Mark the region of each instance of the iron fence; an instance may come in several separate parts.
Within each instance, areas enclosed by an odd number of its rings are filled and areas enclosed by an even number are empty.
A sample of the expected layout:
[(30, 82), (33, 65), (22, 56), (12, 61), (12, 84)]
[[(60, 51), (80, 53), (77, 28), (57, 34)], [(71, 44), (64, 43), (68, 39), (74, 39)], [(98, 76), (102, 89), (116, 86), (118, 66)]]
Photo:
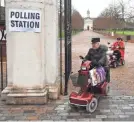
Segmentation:
[(7, 85), (7, 63), (6, 48), (6, 32), (4, 24), (4, 22), (1, 22), (0, 25), (0, 90), (2, 91)]

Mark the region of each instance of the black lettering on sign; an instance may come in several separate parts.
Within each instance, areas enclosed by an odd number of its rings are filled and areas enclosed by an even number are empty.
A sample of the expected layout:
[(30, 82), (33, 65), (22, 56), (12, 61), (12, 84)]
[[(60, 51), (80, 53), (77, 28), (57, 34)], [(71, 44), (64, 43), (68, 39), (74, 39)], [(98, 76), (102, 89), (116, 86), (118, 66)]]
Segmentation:
[(15, 18), (19, 18), (20, 16), (19, 12), (16, 12), (15, 14)]
[(39, 22), (35, 22), (35, 28), (39, 28)]
[(16, 27), (20, 26), (19, 25), (19, 22), (18, 24), (19, 21), (13, 21), (16, 22)]
[(30, 19), (30, 14), (32, 14), (28, 12), (28, 16), (27, 14), (28, 17), (26, 18)]
[(23, 14), (24, 13), (20, 12), (20, 19), (24, 19)]
[(25, 29), (26, 25), (26, 21), (23, 21), (24, 25), (23, 26)]
[(10, 17), (12, 18), (15, 14), (12, 10), (11, 13)]
[(38, 13), (36, 13), (36, 19), (40, 20), (38, 19), (40, 19), (40, 14)]
[(25, 11), (24, 14), (24, 19), (27, 19), (27, 15)]
[[(11, 11), (10, 13), (10, 17), (13, 18), (13, 17), (17, 19), (15, 19), (10, 21), (11, 27), (15, 27), (18, 28), (16, 27), (21, 28), (40, 28), (40, 22), (34, 20), (39, 20), (40, 18), (40, 13), (35, 13), (37, 12), (33, 13), (35, 12), (17, 12)], [(28, 20), (29, 18), (29, 22)], [(35, 21), (32, 21), (33, 20)]]
[(27, 24), (27, 28), (29, 28), (29, 26), (30, 26), (28, 22), (26, 22)]
[(35, 13), (31, 13), (31, 15), (30, 19), (35, 19)]
[(22, 21), (19, 21), (19, 27), (23, 27), (23, 25)]
[(15, 24), (13, 20), (11, 20), (11, 27), (15, 27)]
[(32, 20), (30, 23), (30, 28), (34, 28), (34, 22)]

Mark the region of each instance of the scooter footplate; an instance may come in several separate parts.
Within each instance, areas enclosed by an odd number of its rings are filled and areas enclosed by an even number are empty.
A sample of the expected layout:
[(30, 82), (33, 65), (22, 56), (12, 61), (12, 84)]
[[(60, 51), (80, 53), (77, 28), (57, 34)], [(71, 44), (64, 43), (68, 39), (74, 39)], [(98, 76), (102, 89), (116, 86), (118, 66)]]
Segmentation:
[(70, 98), (70, 103), (73, 104), (84, 106), (86, 106), (88, 102), (85, 100), (74, 99)]

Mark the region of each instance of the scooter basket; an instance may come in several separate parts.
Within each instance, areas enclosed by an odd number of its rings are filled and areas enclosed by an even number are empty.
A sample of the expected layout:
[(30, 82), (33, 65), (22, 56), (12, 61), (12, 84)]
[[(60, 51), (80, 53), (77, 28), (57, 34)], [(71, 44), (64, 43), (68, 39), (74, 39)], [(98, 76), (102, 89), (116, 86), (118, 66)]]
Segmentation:
[(81, 87), (85, 87), (88, 83), (88, 79), (89, 75), (88, 77), (88, 72), (85, 71), (85, 73), (79, 73), (78, 76), (77, 81), (77, 85)]

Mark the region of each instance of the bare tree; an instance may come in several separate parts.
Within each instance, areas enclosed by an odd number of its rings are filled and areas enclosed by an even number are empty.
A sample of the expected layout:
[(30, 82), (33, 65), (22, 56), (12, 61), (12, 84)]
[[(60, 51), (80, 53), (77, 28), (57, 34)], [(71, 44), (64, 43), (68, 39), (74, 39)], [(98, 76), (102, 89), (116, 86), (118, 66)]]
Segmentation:
[[(72, 19), (72, 29), (74, 30), (78, 30), (83, 29), (83, 25), (84, 27), (83, 23), (84, 25), (83, 19), (79, 12), (72, 6), (71, 5), (72, 15), (71, 14), (72, 18), (71, 21)], [(59, 28), (61, 25), (63, 30), (64, 27), (64, 0), (60, 1), (61, 0), (58, 0), (58, 4), (59, 18)], [(61, 9), (61, 13), (60, 14), (60, 9)], [(62, 10), (61, 8), (62, 7)]]
[(124, 2), (124, 0), (119, 0), (114, 4), (110, 4), (107, 8), (102, 11), (102, 13), (98, 16), (101, 17), (113, 17), (119, 19), (123, 22), (127, 21), (131, 21), (134, 20), (134, 8), (132, 4), (133, 3), (132, 0), (127, 1), (129, 2)]
[(115, 4), (117, 5), (110, 4), (107, 8), (103, 10), (99, 16), (100, 17), (109, 17), (120, 18), (121, 16), (121, 10), (119, 6), (120, 5)]
[(127, 19), (129, 22), (134, 23), (134, 2), (131, 0), (129, 0), (128, 5), (129, 3), (129, 8), (127, 16), (128, 19)]
[(74, 31), (77, 30), (82, 30), (84, 26), (84, 22), (83, 18), (79, 12), (75, 9), (74, 8), (72, 15), (72, 28)]
[[(64, 0), (58, 0), (58, 10), (60, 14), (60, 1), (62, 3), (61, 8), (62, 6), (62, 11), (61, 11), (63, 15), (64, 13)], [(72, 11), (72, 14), (75, 9), (72, 5), (71, 7)]]

